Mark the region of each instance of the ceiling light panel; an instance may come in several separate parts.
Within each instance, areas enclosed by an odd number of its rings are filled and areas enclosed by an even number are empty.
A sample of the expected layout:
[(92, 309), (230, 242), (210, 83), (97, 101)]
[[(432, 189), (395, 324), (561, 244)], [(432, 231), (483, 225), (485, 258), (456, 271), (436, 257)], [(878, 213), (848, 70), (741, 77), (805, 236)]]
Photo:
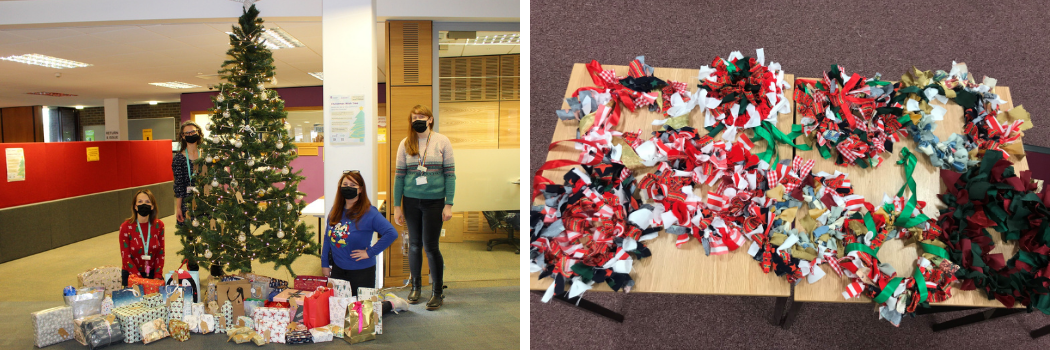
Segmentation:
[(177, 89), (198, 88), (201, 86), (192, 84), (180, 82), (175, 81), (175, 82), (150, 83), (149, 84), (151, 85), (170, 88)]
[(520, 34), (503, 34), (499, 35), (482, 36), (474, 39), (467, 39), (466, 43), (469, 45), (520, 45)]
[(0, 57), (0, 60), (10, 61), (28, 64), (60, 69), (85, 67), (92, 66), (91, 64), (64, 59), (34, 53), (15, 56)]
[(30, 92), (26, 94), (35, 95), (47, 96), (56, 97), (63, 97), (76, 96), (78, 95), (72, 94), (63, 93), (51, 92)]
[(312, 72), (308, 74), (318, 79), (323, 81), (323, 72)]

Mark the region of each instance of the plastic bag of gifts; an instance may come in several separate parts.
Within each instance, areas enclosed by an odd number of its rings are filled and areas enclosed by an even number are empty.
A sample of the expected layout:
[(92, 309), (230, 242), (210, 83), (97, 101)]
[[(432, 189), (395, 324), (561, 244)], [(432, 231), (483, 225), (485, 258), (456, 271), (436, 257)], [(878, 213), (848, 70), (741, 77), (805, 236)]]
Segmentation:
[(168, 325), (168, 329), (172, 337), (178, 341), (183, 342), (189, 340), (190, 336), (190, 329), (189, 324), (181, 320), (175, 319), (170, 319)]
[(308, 344), (313, 343), (313, 335), (305, 325), (301, 323), (293, 322), (289, 324), (286, 334), (286, 344)]
[(281, 343), (285, 343), (285, 334), (290, 321), (290, 310), (286, 308), (261, 307), (256, 309), (253, 318), (255, 329), (259, 334), (263, 334), (268, 342)]
[(362, 301), (371, 300), (374, 304), (373, 310), (376, 316), (377, 321), (375, 326), (376, 334), (383, 334), (382, 305), (381, 303), (383, 299), (378, 289), (372, 288), (360, 287), (358, 290), (358, 300)]
[(351, 304), (347, 311), (343, 326), (345, 335), (343, 339), (351, 344), (355, 344), (376, 339), (375, 327), (378, 320), (376, 314), (373, 310), (373, 302), (369, 301), (359, 301)]
[(77, 277), (78, 281), (78, 287), (99, 287), (105, 289), (105, 294), (109, 295), (114, 291), (123, 289), (121, 274), (121, 270), (119, 267), (107, 266), (103, 266), (80, 273)]
[(114, 315), (93, 315), (82, 319), (74, 320), (75, 327), (75, 336), (78, 342), (84, 345), (87, 345), (90, 350), (97, 349), (122, 342), (123, 338), (123, 334), (119, 323)]
[(60, 306), (32, 313), (31, 316), (33, 323), (35, 339), (35, 345), (40, 348), (70, 340), (74, 338), (74, 328), (72, 308), (68, 306)]
[(167, 337), (171, 335), (167, 329), (166, 323), (164, 318), (158, 318), (142, 324), (140, 328), (144, 344), (148, 344)]
[(341, 333), (341, 326), (331, 325), (326, 326), (313, 328), (308, 331), (311, 333), (313, 343), (316, 343), (333, 341), (336, 333)]
[(115, 308), (113, 312), (121, 326), (122, 331), (125, 343), (135, 343), (143, 340), (143, 336), (141, 332), (141, 326), (146, 323), (158, 319), (162, 319), (166, 320), (168, 316), (168, 311), (163, 305), (149, 306), (143, 302), (138, 302), (126, 306)]
[(100, 314), (105, 292), (105, 288), (95, 287), (86, 287), (74, 290), (70, 285), (64, 291), (64, 300), (67, 306), (71, 306), (74, 319), (79, 319), (88, 316)]

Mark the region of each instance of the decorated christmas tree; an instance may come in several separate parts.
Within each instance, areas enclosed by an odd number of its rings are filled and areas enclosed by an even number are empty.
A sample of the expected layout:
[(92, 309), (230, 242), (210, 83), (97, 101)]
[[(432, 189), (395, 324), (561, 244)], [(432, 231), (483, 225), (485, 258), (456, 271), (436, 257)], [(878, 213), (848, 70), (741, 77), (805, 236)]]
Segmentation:
[(208, 128), (210, 136), (200, 142), (201, 157), (195, 161), (195, 167), (204, 165), (199, 174), (193, 176), (193, 194), (187, 215), (188, 225), (181, 225), (177, 232), (184, 247), (179, 254), (202, 265), (219, 264), (227, 271), (251, 271), (253, 261), (275, 263), (275, 269), (284, 266), (294, 275), (290, 265), (303, 254), (318, 255), (318, 246), (307, 227), (298, 219), (305, 205), (296, 187), (303, 178), (299, 172), (291, 173), (290, 163), (297, 156), (286, 128), (284, 105), (275, 91), (266, 89), (265, 83), (275, 83), (272, 53), (264, 46), (262, 34), (264, 27), (253, 4), (240, 18), (230, 37), (231, 47), (227, 52), (228, 58), (219, 72), (225, 82), (217, 87), (220, 93), (213, 98), (214, 108), (210, 111), (212, 124)]

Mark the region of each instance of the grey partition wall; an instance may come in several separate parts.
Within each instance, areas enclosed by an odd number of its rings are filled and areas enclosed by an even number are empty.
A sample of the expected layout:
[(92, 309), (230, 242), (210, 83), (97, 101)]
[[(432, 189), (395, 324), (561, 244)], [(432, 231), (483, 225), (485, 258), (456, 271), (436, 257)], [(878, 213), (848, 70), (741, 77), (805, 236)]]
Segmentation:
[(147, 129), (152, 129), (153, 139), (158, 140), (168, 139), (173, 140), (175, 133), (175, 118), (149, 118), (147, 119), (128, 119), (128, 140), (143, 140), (142, 130)]
[[(132, 197), (134, 193), (143, 188), (150, 190), (157, 199), (160, 218), (174, 215), (173, 181), (139, 187), (123, 189), (10, 208), (0, 209), (0, 263), (17, 259), (83, 240), (118, 231), (120, 223), (132, 215)], [(174, 226), (165, 230), (175, 230)]]

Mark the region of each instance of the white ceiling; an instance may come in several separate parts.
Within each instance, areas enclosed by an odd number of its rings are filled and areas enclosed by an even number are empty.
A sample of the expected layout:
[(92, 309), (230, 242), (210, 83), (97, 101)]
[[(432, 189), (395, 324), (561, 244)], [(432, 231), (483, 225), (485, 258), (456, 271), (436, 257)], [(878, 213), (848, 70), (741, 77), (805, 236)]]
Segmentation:
[[(235, 23), (223, 23), (129, 25), (0, 30), (0, 57), (35, 53), (92, 64), (86, 68), (57, 69), (0, 60), (0, 107), (35, 105), (56, 106), (102, 106), (104, 98), (124, 98), (131, 105), (150, 101), (177, 102), (181, 93), (209, 91), (205, 85), (218, 83), (217, 78), (203, 79), (196, 76), (216, 74), (225, 58), (229, 45), (227, 32)], [(280, 27), (305, 45), (300, 48), (273, 50), (278, 87), (318, 86), (323, 82), (307, 74), (322, 71), (322, 33), (320, 21), (265, 22), (266, 27)], [(448, 50), (438, 52), (441, 57), (520, 53), (520, 45), (459, 45), (462, 39), (448, 46)], [(385, 82), (385, 22), (376, 24), (379, 82)], [(178, 81), (202, 86), (190, 89), (173, 89), (154, 86), (147, 83)], [(76, 94), (70, 97), (55, 97), (26, 94), (39, 91)], [(478, 36), (503, 34), (516, 32), (479, 32)]]

